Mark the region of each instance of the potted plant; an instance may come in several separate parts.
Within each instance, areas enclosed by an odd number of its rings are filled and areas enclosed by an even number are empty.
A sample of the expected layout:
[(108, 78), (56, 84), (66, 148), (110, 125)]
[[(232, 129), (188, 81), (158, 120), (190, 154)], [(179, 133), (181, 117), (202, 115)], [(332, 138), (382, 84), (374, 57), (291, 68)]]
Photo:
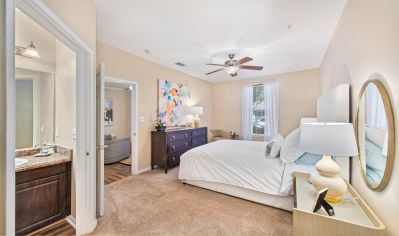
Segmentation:
[(159, 115), (158, 114), (155, 126), (155, 129), (158, 131), (164, 131), (166, 130), (166, 126), (162, 119), (163, 118)]

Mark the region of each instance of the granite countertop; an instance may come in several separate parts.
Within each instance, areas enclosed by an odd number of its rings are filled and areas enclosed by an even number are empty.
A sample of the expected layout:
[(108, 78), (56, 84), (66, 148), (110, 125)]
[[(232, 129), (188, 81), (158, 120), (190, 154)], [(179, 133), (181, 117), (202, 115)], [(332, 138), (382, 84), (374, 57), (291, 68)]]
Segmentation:
[(18, 172), (39, 168), (59, 164), (68, 162), (72, 161), (72, 149), (70, 149), (58, 146), (54, 146), (56, 152), (50, 156), (40, 157), (33, 156), (40, 151), (40, 148), (21, 149), (16, 151), (16, 158), (21, 159), (27, 159), (26, 163), (19, 165), (15, 167), (15, 171)]
[(30, 156), (17, 157), (21, 159), (26, 159), (29, 161), (21, 165), (15, 167), (16, 172), (19, 172), (38, 168), (43, 167), (59, 164), (68, 162), (72, 161), (70, 156), (66, 156), (58, 153), (54, 153), (54, 154), (44, 157), (36, 157), (32, 155)]

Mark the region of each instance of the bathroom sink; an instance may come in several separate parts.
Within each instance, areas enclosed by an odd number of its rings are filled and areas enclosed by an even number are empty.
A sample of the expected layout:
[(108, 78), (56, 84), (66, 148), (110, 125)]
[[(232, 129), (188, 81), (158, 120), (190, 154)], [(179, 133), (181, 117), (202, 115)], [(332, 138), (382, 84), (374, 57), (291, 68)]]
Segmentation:
[(46, 157), (51, 155), (51, 153), (38, 153), (33, 156), (35, 157)]
[(15, 158), (15, 166), (19, 166), (28, 162), (28, 160), (27, 159), (19, 158)]

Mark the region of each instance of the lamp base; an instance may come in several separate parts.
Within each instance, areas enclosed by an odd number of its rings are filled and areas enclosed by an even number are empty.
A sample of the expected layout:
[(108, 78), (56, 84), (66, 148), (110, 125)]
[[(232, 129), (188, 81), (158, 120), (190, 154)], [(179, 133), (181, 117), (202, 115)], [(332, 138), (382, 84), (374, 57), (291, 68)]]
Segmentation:
[(200, 120), (197, 116), (194, 120), (194, 126), (195, 128), (199, 128), (200, 126)]
[(318, 170), (319, 174), (314, 175), (311, 177), (311, 181), (314, 187), (319, 191), (327, 187), (328, 191), (325, 199), (329, 202), (336, 203), (341, 201), (341, 197), (347, 190), (347, 185), (343, 178), (339, 176), (339, 167), (331, 158), (331, 156), (323, 156), (323, 159), (319, 161), (316, 165), (316, 169)]

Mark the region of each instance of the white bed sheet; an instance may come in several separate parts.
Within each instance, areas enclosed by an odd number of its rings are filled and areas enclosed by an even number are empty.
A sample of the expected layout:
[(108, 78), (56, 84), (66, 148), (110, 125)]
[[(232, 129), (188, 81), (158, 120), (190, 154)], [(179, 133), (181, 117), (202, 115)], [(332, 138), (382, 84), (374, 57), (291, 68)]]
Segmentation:
[(199, 180), (225, 184), (241, 187), (264, 193), (281, 196), (287, 196), (292, 194), (292, 175), (293, 171), (311, 172), (315, 167), (311, 166), (300, 168), (294, 162), (284, 165), (279, 158), (270, 159), (265, 157), (265, 152), (266, 142), (261, 142), (234, 140), (221, 140), (189, 150), (181, 156), (180, 163), (179, 174), (178, 178), (182, 180)]

